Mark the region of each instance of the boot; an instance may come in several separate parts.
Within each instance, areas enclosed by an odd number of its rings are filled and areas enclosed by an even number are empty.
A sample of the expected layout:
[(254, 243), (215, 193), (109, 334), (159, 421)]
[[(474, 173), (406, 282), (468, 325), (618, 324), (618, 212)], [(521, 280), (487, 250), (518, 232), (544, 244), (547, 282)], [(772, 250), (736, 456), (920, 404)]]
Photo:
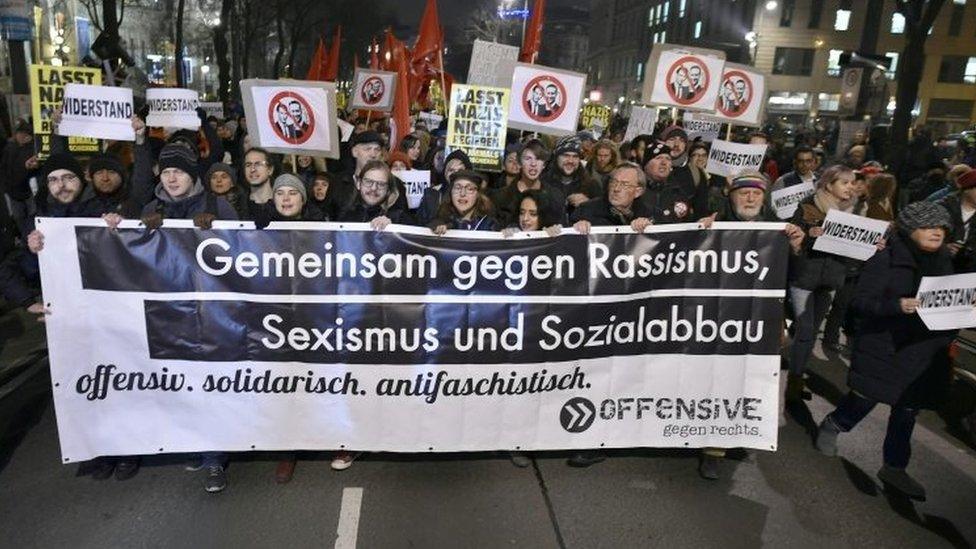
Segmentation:
[(926, 493), (924, 487), (907, 474), (906, 470), (892, 467), (884, 464), (877, 475), (887, 489), (891, 489), (913, 500), (922, 501), (926, 501)]
[(819, 426), (815, 444), (816, 448), (824, 455), (830, 457), (835, 457), (837, 454), (837, 439), (841, 431), (828, 415)]
[(705, 453), (700, 456), (699, 473), (702, 478), (708, 480), (716, 480), (720, 479), (719, 464), (721, 458)]

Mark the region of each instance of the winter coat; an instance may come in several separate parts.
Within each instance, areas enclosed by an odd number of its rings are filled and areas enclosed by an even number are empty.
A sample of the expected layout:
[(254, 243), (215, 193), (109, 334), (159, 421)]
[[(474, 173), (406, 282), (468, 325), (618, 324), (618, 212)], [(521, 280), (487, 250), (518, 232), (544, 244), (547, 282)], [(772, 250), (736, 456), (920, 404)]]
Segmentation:
[[(950, 378), (948, 348), (957, 331), (929, 331), (917, 314), (906, 314), (901, 311), (899, 298), (916, 296), (920, 278), (916, 260), (905, 240), (897, 236), (892, 238), (885, 249), (877, 253), (865, 263), (850, 305), (856, 316), (858, 328), (854, 336), (848, 385), (853, 390), (867, 397), (891, 405), (895, 404), (911, 408), (935, 408), (944, 397)], [(945, 248), (938, 252), (933, 276), (952, 274), (952, 261)]]
[[(506, 226), (518, 222), (519, 209), (522, 192), (518, 187), (518, 179), (508, 186), (498, 190), (491, 194), (490, 198), (495, 208), (497, 218), (501, 226)], [(560, 188), (542, 183), (541, 189), (551, 195), (551, 203), (554, 207), (566, 204), (566, 197)], [(550, 212), (550, 218), (557, 220), (561, 225), (567, 218), (566, 208), (562, 207), (555, 211)]]
[(413, 225), (414, 221), (401, 198), (398, 190), (394, 187), (383, 204), (372, 206), (367, 205), (362, 199), (360, 194), (356, 193), (351, 202), (347, 204), (338, 215), (338, 222), (370, 222), (374, 219), (385, 215), (395, 224)]
[(19, 145), (12, 139), (4, 144), (0, 157), (0, 191), (5, 192), (13, 199), (26, 202), (31, 196), (29, 181), (32, 173), (25, 165), (27, 160), (34, 155), (34, 143), (30, 142), (24, 145)]
[(567, 200), (565, 204), (567, 215), (572, 216), (575, 207), (568, 203), (568, 197), (573, 194), (582, 193), (590, 199), (599, 198), (603, 193), (602, 186), (588, 174), (582, 165), (581, 165), (572, 176), (566, 177), (560, 172), (558, 167), (554, 163), (551, 169), (543, 173), (540, 178), (544, 186), (548, 187), (550, 186), (559, 189)]
[(156, 199), (148, 203), (143, 210), (143, 215), (158, 213), (165, 219), (191, 219), (196, 215), (202, 213), (211, 213), (219, 220), (238, 220), (237, 214), (233, 207), (225, 200), (205, 191), (199, 179), (197, 179), (187, 197), (177, 200), (170, 197), (164, 189), (162, 183), (158, 184), (155, 192)]
[(588, 221), (594, 226), (613, 226), (628, 225), (636, 218), (645, 217), (657, 223), (661, 220), (654, 218), (655, 212), (638, 199), (633, 202), (631, 215), (625, 216), (616, 211), (611, 209), (611, 205), (608, 199), (601, 197), (587, 202), (577, 208), (571, 221), (574, 223), (583, 220)]
[(815, 203), (815, 194), (803, 199), (798, 206), (790, 223), (796, 225), (802, 229), (805, 235), (803, 248), (800, 254), (794, 258), (790, 266), (790, 286), (808, 290), (815, 290), (819, 288), (825, 288), (837, 290), (843, 287), (851, 261), (841, 256), (813, 250), (817, 238), (810, 236), (809, 231), (812, 227), (821, 226), (826, 217), (826, 212), (821, 211)]
[(670, 223), (691, 222), (707, 215), (707, 189), (701, 191), (695, 186), (693, 177), (688, 167), (674, 169), (666, 180), (660, 182), (648, 181), (646, 190), (638, 200), (644, 204), (648, 210), (654, 212), (653, 218), (656, 223)]
[[(968, 222), (963, 222), (960, 197), (957, 192), (939, 202), (949, 213), (952, 220), (952, 229), (946, 238), (946, 242), (963, 242), (963, 246), (953, 259), (954, 267), (956, 272), (971, 272), (976, 271), (976, 215), (970, 218)], [(968, 236), (966, 234), (966, 225), (970, 226)]]
[(496, 231), (500, 229), (495, 219), (489, 216), (481, 216), (467, 220), (461, 218), (457, 216), (451, 216), (451, 219), (444, 219), (436, 218), (429, 224), (432, 230), (440, 225), (446, 225), (449, 230), (491, 231)]

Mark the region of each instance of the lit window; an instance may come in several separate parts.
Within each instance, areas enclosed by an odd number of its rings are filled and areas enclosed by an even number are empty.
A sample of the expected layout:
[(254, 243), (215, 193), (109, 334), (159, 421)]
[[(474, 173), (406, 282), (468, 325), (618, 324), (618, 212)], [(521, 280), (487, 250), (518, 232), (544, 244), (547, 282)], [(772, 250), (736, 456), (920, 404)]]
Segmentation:
[(668, 0), (664, 3), (663, 8), (663, 15), (662, 20), (663, 22), (667, 22), (669, 16), (669, 12), (670, 0)]
[(969, 57), (967, 63), (963, 80), (967, 83), (976, 84), (976, 57)]
[(648, 10), (648, 26), (649, 28), (654, 26), (654, 9), (653, 7)]
[(661, 5), (657, 5), (655, 8), (655, 24), (658, 24), (660, 21), (661, 13), (662, 9)]
[(641, 62), (637, 64), (637, 81), (641, 81), (643, 77), (643, 72), (644, 66), (643, 62)]
[(844, 31), (848, 30), (850, 21), (851, 12), (850, 10), (838, 9), (836, 12), (835, 22), (834, 25), (834, 29), (840, 31)]
[(966, 4), (966, 0), (953, 0), (953, 4), (958, 5), (964, 5)]
[(840, 94), (836, 94), (818, 93), (818, 109), (821, 111), (837, 111), (839, 108)]
[(830, 76), (840, 76), (840, 60), (843, 50), (829, 49), (827, 73)]
[(679, 0), (679, 6), (678, 17), (684, 17), (686, 12), (686, 0)]
[(694, 38), (697, 39), (701, 37), (702, 27), (702, 21), (696, 21), (695, 25), (694, 26)]
[(903, 15), (896, 12), (892, 16), (890, 32), (893, 34), (900, 34), (904, 33), (905, 25), (905, 20)]
[(661, 35), (661, 39), (662, 43), (663, 43), (667, 42), (666, 31), (662, 31)]
[(890, 66), (886, 74), (887, 78), (890, 80), (894, 80), (896, 75), (899, 56), (899, 52), (886, 52), (884, 55), (890, 59)]

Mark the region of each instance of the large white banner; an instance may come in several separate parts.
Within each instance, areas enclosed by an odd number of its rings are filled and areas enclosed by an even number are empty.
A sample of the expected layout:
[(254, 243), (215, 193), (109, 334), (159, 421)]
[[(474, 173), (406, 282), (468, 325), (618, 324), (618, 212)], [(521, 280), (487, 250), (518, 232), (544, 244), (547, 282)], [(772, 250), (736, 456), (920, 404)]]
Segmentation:
[(196, 110), (200, 105), (198, 94), (195, 90), (173, 88), (151, 88), (146, 90), (146, 100), (149, 107), (149, 113), (146, 119), (146, 125), (153, 127), (173, 127), (194, 130), (199, 129), (201, 122)]
[(936, 277), (922, 277), (916, 298), (920, 301), (917, 312), (929, 330), (949, 330), (976, 327), (976, 272)]
[(745, 172), (759, 172), (768, 145), (752, 145), (720, 140), (715, 140), (710, 147), (706, 172), (726, 177), (733, 177)]
[(650, 104), (668, 106), (695, 111), (714, 112), (722, 81), (723, 68), (725, 64), (725, 53), (720, 50), (712, 50), (668, 44), (654, 44), (648, 63), (648, 74), (651, 78), (645, 78), (643, 101)]
[(350, 109), (364, 109), (382, 112), (391, 112), (393, 105), (398, 74), (394, 72), (357, 68), (354, 73), (353, 86), (350, 92)]
[(566, 135), (575, 133), (586, 82), (586, 74), (565, 71), (537, 65), (518, 63), (515, 68), (512, 75), (508, 127), (552, 135)]
[(303, 154), (339, 159), (339, 141), (336, 104), (336, 92), (334, 83), (314, 81), (250, 79), (241, 81), (242, 95), (252, 143), (275, 153), (290, 154)]
[(107, 86), (97, 86), (81, 84), (67, 84), (64, 89), (64, 96), (62, 104), (62, 118), (57, 130), (58, 135), (96, 138), (129, 141), (134, 141), (135, 137), (131, 119), (134, 113), (132, 93), (132, 89)]
[(708, 232), (692, 224), (653, 228), (641, 235), (608, 227), (585, 237), (569, 230), (554, 239), (539, 231), (505, 239), (498, 233), (456, 231), (436, 238), (427, 229), (393, 226), (378, 234), (366, 224), (290, 223), (253, 231), (248, 223), (215, 222), (213, 230), (196, 230), (189, 221), (177, 220), (149, 233), (132, 220), (112, 232), (101, 220), (39, 219), (46, 241), (40, 257), (55, 408), (64, 463), (100, 456), (182, 452), (317, 449), (417, 452), (635, 447), (746, 447), (775, 451), (777, 443), (781, 325), (788, 247), (780, 223), (718, 223)]
[(822, 226), (823, 234), (815, 240), (813, 249), (819, 251), (865, 261), (874, 255), (877, 250), (877, 245), (886, 235), (890, 225), (887, 221), (873, 219), (848, 213), (834, 209), (829, 210)]

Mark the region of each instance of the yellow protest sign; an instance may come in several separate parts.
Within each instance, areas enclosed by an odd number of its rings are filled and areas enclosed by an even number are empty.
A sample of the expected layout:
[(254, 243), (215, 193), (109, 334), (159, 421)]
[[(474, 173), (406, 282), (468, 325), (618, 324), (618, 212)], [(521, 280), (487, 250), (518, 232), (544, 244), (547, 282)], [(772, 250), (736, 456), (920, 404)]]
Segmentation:
[(475, 169), (487, 171), (501, 171), (504, 154), (508, 118), (509, 90), (505, 88), (500, 88), (454, 84), (451, 89), (448, 130), (446, 144), (448, 151), (463, 150), (469, 157)]
[(610, 107), (597, 104), (591, 103), (583, 106), (581, 116), (581, 124), (583, 128), (588, 129), (596, 127), (604, 129), (608, 127), (612, 112)]
[[(51, 117), (54, 109), (62, 103), (65, 85), (71, 83), (94, 85), (101, 85), (101, 69), (82, 67), (42, 65), (32, 64), (30, 72), (31, 104), (35, 139), (38, 143), (38, 155), (41, 160), (45, 159), (50, 152), (52, 128)], [(71, 136), (68, 140), (70, 152), (76, 154), (94, 154), (99, 152), (98, 139)]]

